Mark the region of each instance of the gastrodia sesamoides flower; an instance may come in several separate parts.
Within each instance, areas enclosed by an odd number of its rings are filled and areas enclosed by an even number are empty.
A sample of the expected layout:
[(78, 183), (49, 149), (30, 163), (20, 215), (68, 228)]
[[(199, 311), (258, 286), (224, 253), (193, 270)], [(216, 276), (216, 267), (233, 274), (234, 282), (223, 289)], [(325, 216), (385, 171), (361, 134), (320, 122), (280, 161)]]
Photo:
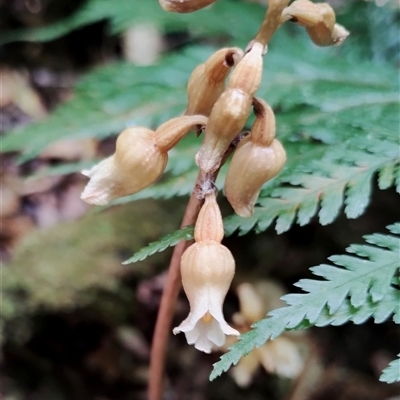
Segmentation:
[(222, 219), (214, 193), (207, 195), (195, 226), (195, 242), (183, 254), (181, 262), (181, 271), (183, 287), (190, 304), (190, 314), (178, 327), (174, 328), (173, 333), (184, 332), (188, 343), (194, 345), (196, 349), (208, 353), (214, 348), (224, 345), (226, 335), (239, 335), (238, 331), (229, 326), (225, 320), (222, 309), (224, 300), (230, 286), (235, 270), (235, 263), (231, 253), (221, 242), (223, 235)]
[(229, 202), (236, 213), (244, 218), (253, 215), (254, 207), (262, 186), (280, 172), (286, 161), (286, 154), (284, 149), (280, 142), (275, 138), (275, 119), (273, 111), (266, 102), (261, 99), (254, 99), (254, 111), (256, 115), (256, 119), (252, 127), (250, 135), (243, 139), (235, 151), (226, 176), (225, 183), (225, 194)]
[(88, 203), (98, 205), (105, 205), (114, 199), (136, 193), (154, 183), (164, 171), (168, 160), (168, 152), (187, 132), (195, 127), (202, 126), (207, 123), (207, 117), (199, 115), (183, 116), (172, 119), (163, 124), (155, 131), (142, 127), (134, 127), (126, 129), (119, 135), (116, 144), (116, 150), (114, 154), (88, 170), (81, 172), (90, 179), (81, 195), (82, 199)]

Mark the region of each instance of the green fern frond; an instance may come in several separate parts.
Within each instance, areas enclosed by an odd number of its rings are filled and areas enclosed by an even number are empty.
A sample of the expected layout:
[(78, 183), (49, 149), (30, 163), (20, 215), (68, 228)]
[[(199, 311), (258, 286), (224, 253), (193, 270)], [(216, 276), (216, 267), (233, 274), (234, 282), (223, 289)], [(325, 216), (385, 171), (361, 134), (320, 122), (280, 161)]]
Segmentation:
[[(299, 163), (290, 174), (283, 173), (276, 181), (282, 185), (263, 191), (252, 216), (245, 219), (235, 215), (225, 219), (225, 230), (228, 235), (236, 231), (242, 236), (254, 228), (256, 232), (261, 232), (267, 229), (276, 218), (276, 229), (278, 233), (286, 232), (296, 220), (299, 225), (306, 225), (318, 211), (319, 221), (322, 225), (330, 224), (337, 216), (341, 208), (345, 203), (345, 213), (348, 218), (356, 218), (363, 213), (369, 202), (372, 184), (372, 179), (375, 173), (379, 173), (379, 188), (386, 189), (393, 185), (395, 172), (400, 162), (397, 146), (397, 140), (393, 135), (385, 140), (375, 140), (370, 137), (370, 145), (367, 150), (357, 149), (352, 139), (325, 151), (319, 160), (310, 162)], [(357, 137), (361, 144), (363, 139)]]
[[(331, 53), (319, 53), (303, 40), (292, 38), (282, 29), (274, 38), (276, 45), (275, 51), (265, 56), (264, 72), (265, 78), (257, 95), (267, 100), (272, 106), (280, 108), (286, 112), (278, 117), (278, 135), (291, 142), (300, 131), (311, 139), (324, 137), (326, 143), (338, 142), (357, 126), (362, 133), (376, 127), (398, 131), (398, 113), (395, 106), (398, 92), (392, 83), (397, 81), (396, 71), (390, 68), (371, 67), (368, 63), (350, 63), (344, 60), (334, 60)], [(186, 108), (186, 83), (193, 69), (208, 58), (214, 49), (203, 47), (191, 47), (177, 54), (162, 58), (157, 65), (142, 67), (122, 62), (100, 68), (90, 73), (77, 84), (73, 98), (60, 106), (45, 120), (5, 134), (3, 138), (3, 151), (22, 151), (25, 159), (34, 157), (50, 143), (63, 138), (105, 137), (119, 132), (128, 126), (136, 125), (155, 126), (180, 113)], [(237, 19), (243, 17), (236, 6), (231, 8)], [(361, 101), (368, 98), (370, 103)], [(392, 107), (387, 115), (387, 107)], [(291, 115), (284, 115), (290, 111)]]
[(389, 383), (400, 382), (400, 354), (398, 354), (398, 358), (389, 363), (389, 364), (383, 371), (381, 375), (379, 381)]
[(133, 263), (144, 260), (149, 256), (162, 251), (169, 247), (174, 246), (182, 240), (191, 240), (193, 237), (193, 226), (188, 226), (174, 232), (170, 234), (166, 235), (162, 238), (148, 245), (137, 252), (130, 258), (122, 263), (125, 265)]
[(222, 356), (219, 362), (215, 364), (210, 379), (214, 379), (254, 348), (263, 345), (267, 340), (276, 338), (285, 330), (302, 329), (312, 326), (340, 325), (350, 321), (359, 325), (372, 316), (376, 323), (381, 323), (392, 315), (395, 322), (400, 324), (400, 291), (391, 285), (392, 278), (400, 267), (399, 253), (400, 249), (400, 238), (398, 234), (400, 227), (400, 222), (387, 228), (397, 236), (377, 234), (365, 236), (365, 240), (372, 245), (352, 245), (346, 250), (356, 256), (346, 254), (329, 258), (336, 266), (323, 264), (310, 269), (315, 275), (325, 278), (324, 280), (300, 280), (296, 285), (306, 293), (286, 295), (282, 298), (288, 306), (270, 312), (267, 318), (255, 323), (254, 329), (242, 335), (240, 341), (232, 346), (229, 352)]
[(168, 80), (164, 75), (170, 73), (170, 67), (184, 70), (188, 67), (184, 65), (186, 61), (182, 55), (174, 59), (165, 59), (156, 67), (136, 67), (126, 63), (117, 63), (94, 72), (82, 80), (76, 88), (74, 99), (60, 106), (45, 120), (11, 132), (5, 135), (3, 142), (3, 151), (23, 151), (25, 159), (29, 159), (37, 155), (50, 143), (63, 138), (70, 138), (77, 139), (90, 137), (103, 138), (121, 131), (128, 126), (137, 125), (154, 126), (168, 119), (181, 113), (185, 106), (185, 94), (186, 76), (190, 74), (189, 70), (179, 78)]
[[(190, 14), (165, 13), (160, 6), (157, 0), (136, 0), (113, 2), (106, 0), (88, 0), (85, 5), (69, 17), (50, 25), (34, 29), (26, 29), (4, 32), (0, 40), (0, 45), (17, 41), (49, 41), (60, 37), (78, 28), (104, 20), (109, 20), (112, 34), (118, 34), (136, 24), (151, 23), (165, 31), (187, 30), (198, 36), (225, 35), (240, 40), (253, 36), (256, 32), (256, 28), (261, 21), (264, 13), (263, 8), (258, 5), (229, 0), (220, 0), (209, 8)], [(220, 20), (230, 21), (226, 24), (221, 24)]]

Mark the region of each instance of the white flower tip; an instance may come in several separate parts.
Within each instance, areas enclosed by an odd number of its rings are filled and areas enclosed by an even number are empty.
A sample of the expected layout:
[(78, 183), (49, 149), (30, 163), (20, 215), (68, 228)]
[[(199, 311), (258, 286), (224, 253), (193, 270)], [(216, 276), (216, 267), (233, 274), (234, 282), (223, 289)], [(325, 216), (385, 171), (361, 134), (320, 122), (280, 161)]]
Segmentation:
[(189, 318), (182, 322), (180, 326), (173, 329), (175, 335), (181, 332), (184, 332), (186, 337), (187, 343), (194, 346), (197, 350), (210, 354), (213, 349), (221, 347), (225, 344), (225, 335), (232, 335), (237, 336), (241, 333), (231, 327), (224, 321), (218, 321), (207, 312), (203, 317), (195, 322), (194, 327)]
[(251, 202), (250, 204), (250, 202), (246, 204), (245, 203), (236, 205), (235, 203), (234, 207), (233, 207), (236, 214), (240, 216), (240, 217), (247, 218), (253, 215), (254, 211), (254, 203)]
[(233, 328), (228, 325), (227, 326), (223, 331), (225, 334), (225, 335), (234, 336), (240, 336), (240, 332)]
[(88, 170), (82, 170), (81, 173), (83, 175), (90, 178), (92, 174), (91, 173), (92, 169)]
[(82, 193), (80, 197), (82, 200), (89, 204), (103, 206), (108, 204), (112, 198), (109, 189), (105, 188), (97, 188), (89, 182)]
[(173, 334), (176, 335), (180, 333), (182, 331), (178, 328), (180, 327), (175, 327), (173, 330)]
[(109, 157), (98, 164), (87, 170), (80, 171), (83, 175), (89, 177), (90, 179), (83, 191), (81, 195), (81, 199), (89, 204), (98, 205), (106, 205), (115, 198), (118, 197), (115, 192), (114, 163), (114, 157)]

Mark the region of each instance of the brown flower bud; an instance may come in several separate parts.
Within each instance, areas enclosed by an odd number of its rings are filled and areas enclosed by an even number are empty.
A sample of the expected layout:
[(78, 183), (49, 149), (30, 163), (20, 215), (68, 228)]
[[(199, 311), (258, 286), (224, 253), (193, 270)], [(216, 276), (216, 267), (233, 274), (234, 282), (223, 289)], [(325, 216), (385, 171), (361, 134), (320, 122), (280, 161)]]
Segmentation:
[(192, 115), (190, 116), (182, 116), (174, 118), (168, 121), (163, 124), (156, 130), (155, 135), (155, 140), (158, 147), (161, 151), (166, 152), (175, 146), (191, 129), (195, 129), (199, 126), (203, 126), (207, 124), (208, 118), (202, 115)]
[(235, 89), (227, 88), (214, 105), (206, 127), (203, 144), (196, 156), (196, 163), (203, 172), (210, 173), (218, 169), (223, 155), (233, 140), (240, 132), (246, 122), (251, 110), (252, 97), (242, 91)]
[(255, 42), (248, 53), (245, 54), (233, 71), (229, 79), (228, 87), (234, 89), (238, 89), (251, 96), (253, 96), (258, 89), (260, 85), (262, 77), (263, 61), (262, 57), (264, 51), (264, 47), (261, 43)]
[(166, 11), (176, 12), (181, 13), (189, 13), (205, 7), (215, 2), (217, 0), (159, 0), (161, 7)]
[(239, 62), (235, 68), (229, 80), (228, 86), (216, 102), (211, 112), (205, 133), (204, 141), (200, 150), (196, 156), (196, 160), (197, 164), (202, 171), (206, 173), (210, 173), (218, 169), (220, 165), (222, 157), (235, 137), (240, 133), (244, 126), (250, 113), (252, 97), (259, 87), (262, 75), (262, 56), (264, 47), (259, 43), (255, 43), (250, 50)]
[(321, 46), (339, 45), (345, 40), (349, 33), (344, 27), (335, 23), (336, 19), (334, 11), (330, 5), (326, 3), (314, 3), (308, 0), (296, 0), (288, 7), (283, 10), (281, 18), (281, 22), (291, 20), (306, 28), (308, 34), (311, 39), (316, 45)]
[(216, 200), (216, 196), (214, 192), (205, 196), (205, 201), (201, 209), (195, 225), (194, 237), (196, 242), (207, 241), (211, 240), (216, 242), (221, 243), (224, 235), (223, 223), (221, 213), (218, 205)]
[(168, 158), (167, 153), (160, 150), (155, 141), (155, 132), (143, 127), (133, 127), (125, 130), (119, 135), (116, 145), (116, 152), (110, 157), (102, 161), (87, 171), (82, 171), (83, 175), (88, 176), (90, 179), (80, 197), (89, 204), (105, 205), (113, 199), (135, 193), (145, 188), (153, 183), (162, 173), (166, 166)]
[(260, 192), (262, 185), (277, 175), (284, 166), (286, 159), (286, 154), (284, 148), (278, 140), (274, 139), (275, 133), (275, 118), (272, 110), (264, 101), (257, 99), (255, 106), (255, 110), (257, 118), (251, 130), (251, 134), (242, 141), (237, 148), (234, 154), (228, 170), (225, 182), (225, 195), (233, 208), (237, 214), (243, 217), (247, 217), (251, 216), (254, 210), (254, 206)]
[(225, 48), (217, 51), (204, 63), (196, 67), (189, 80), (187, 88), (188, 100), (188, 104), (185, 115), (201, 114), (207, 116), (209, 115), (214, 104), (225, 88), (225, 80), (229, 73), (232, 66), (236, 65), (239, 60), (243, 57), (243, 51), (238, 48)]

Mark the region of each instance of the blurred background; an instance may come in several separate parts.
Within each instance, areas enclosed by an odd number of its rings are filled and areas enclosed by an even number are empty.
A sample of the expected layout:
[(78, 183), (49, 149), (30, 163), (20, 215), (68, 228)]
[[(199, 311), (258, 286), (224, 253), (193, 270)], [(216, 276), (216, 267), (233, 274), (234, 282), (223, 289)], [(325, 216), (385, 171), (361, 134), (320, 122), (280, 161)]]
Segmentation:
[[(143, 246), (178, 228), (196, 173), (193, 157), (200, 143), (193, 137), (186, 138), (172, 157), (166, 177), (152, 188), (106, 209), (93, 208), (78, 198), (87, 181), (78, 171), (113, 153), (116, 136), (126, 125), (139, 124), (153, 127), (173, 116), (181, 114), (185, 107), (185, 85), (192, 69), (207, 58), (211, 49), (229, 45), (245, 46), (257, 30), (265, 11), (265, 1), (219, 0), (213, 7), (193, 15), (171, 15), (160, 10), (157, 0), (88, 0), (0, 0), (0, 73), (1, 81), (0, 126), (2, 137), (1, 235), (0, 256), (2, 261), (1, 336), (1, 399), (11, 400), (145, 400), (151, 341), (171, 248), (130, 266), (120, 264)], [(282, 337), (282, 341), (264, 348), (264, 364), (257, 361), (209, 383), (211, 367), (221, 353), (201, 354), (186, 344), (183, 335), (171, 338), (168, 355), (165, 399), (205, 400), (209, 399), (372, 400), (399, 399), (399, 385), (386, 385), (377, 381), (382, 370), (399, 352), (399, 328), (389, 322), (378, 325), (368, 322), (360, 326), (349, 324), (339, 327), (318, 328)], [(315, 218), (305, 227), (296, 226), (280, 236), (271, 228), (261, 234), (233, 235), (223, 242), (233, 251), (237, 264), (237, 274), (226, 302), (225, 316), (246, 331), (251, 322), (240, 309), (242, 284), (248, 282), (268, 310), (280, 306), (279, 297), (288, 292), (296, 292), (295, 281), (310, 276), (309, 267), (325, 262), (331, 254), (341, 254), (350, 243), (360, 243), (364, 234), (385, 231), (385, 227), (399, 218), (398, 197), (394, 189), (378, 190), (375, 183), (370, 205), (361, 217), (352, 221), (341, 215), (329, 226), (321, 226)], [(340, 22), (352, 33), (341, 48), (315, 50), (313, 46), (297, 48), (304, 60), (320, 62), (321, 71), (334, 59), (348, 60), (352, 65), (363, 64), (383, 75), (399, 68), (399, 3), (395, 1), (330, 0)], [(293, 50), (286, 38), (307, 42), (304, 31), (287, 24), (269, 46), (276, 67)], [(275, 104), (278, 117), (303, 100), (289, 92)], [(174, 320), (175, 327), (188, 312), (187, 299), (180, 295)], [(220, 202), (224, 216), (232, 213), (222, 194)]]

